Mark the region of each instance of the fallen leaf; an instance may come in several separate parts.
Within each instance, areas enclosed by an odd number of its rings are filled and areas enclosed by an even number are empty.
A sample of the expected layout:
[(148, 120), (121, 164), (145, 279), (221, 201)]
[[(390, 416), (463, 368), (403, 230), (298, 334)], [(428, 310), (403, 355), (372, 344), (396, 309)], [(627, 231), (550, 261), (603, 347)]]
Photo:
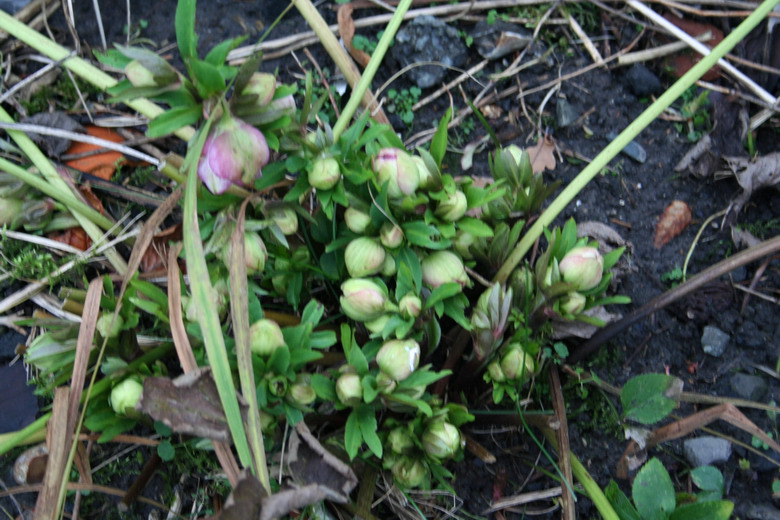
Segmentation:
[[(67, 165), (82, 172), (89, 173), (105, 180), (110, 180), (114, 173), (118, 164), (124, 161), (124, 157), (119, 151), (107, 150), (101, 152), (70, 160), (66, 162)], [(114, 131), (110, 129), (96, 126), (88, 126), (85, 131), (89, 135), (113, 142), (120, 143), (124, 142), (124, 138)], [(80, 142), (76, 142), (67, 150), (67, 154), (74, 155), (86, 154), (102, 149), (100, 146), (92, 144)]]
[(737, 181), (744, 191), (737, 199), (735, 203), (735, 208), (738, 212), (747, 202), (755, 191), (762, 188), (774, 186), (780, 183), (780, 152), (775, 152), (752, 161), (748, 158), (740, 157), (725, 157), (726, 164), (730, 171), (735, 177)]
[[(593, 336), (602, 327), (580, 321), (564, 320), (553, 319), (552, 324), (552, 339), (563, 339), (573, 337), (587, 339)], [(622, 314), (608, 312), (603, 306), (598, 306), (585, 311), (584, 314), (608, 324), (622, 318)]]
[[(23, 119), (22, 118), (21, 123), (37, 125), (73, 132), (82, 132), (84, 129), (82, 125), (62, 111), (55, 111), (53, 112), (42, 112)], [(37, 144), (51, 157), (59, 158), (69, 147), (71, 143), (68, 139), (46, 135), (39, 134), (31, 132), (29, 137)]]
[(354, 47), (352, 43), (355, 33), (355, 25), (352, 18), (352, 14), (354, 7), (351, 3), (347, 3), (340, 6), (337, 13), (339, 32), (346, 48), (355, 61), (365, 68), (370, 60), (370, 55), (363, 51)]
[(48, 238), (67, 244), (82, 251), (86, 251), (91, 245), (91, 240), (83, 228), (78, 227), (68, 229), (60, 233), (52, 233), (48, 235)]
[(153, 418), (162, 422), (176, 432), (223, 441), (229, 441), (231, 436), (216, 386), (209, 368), (203, 368), (172, 379), (163, 377), (147, 377), (144, 381), (144, 387), (139, 409)]
[(665, 209), (656, 227), (654, 239), (654, 247), (659, 249), (681, 233), (690, 223), (692, 218), (692, 213), (690, 208), (687, 203), (679, 200), (674, 200)]
[(555, 146), (554, 142), (551, 136), (544, 136), (532, 147), (526, 148), (531, 160), (532, 169), (534, 173), (540, 173), (546, 170), (553, 170), (557, 164), (554, 156)]
[[(723, 32), (713, 25), (701, 23), (678, 17), (670, 13), (667, 13), (663, 16), (670, 22), (691, 36), (696, 37), (702, 36), (706, 33), (710, 33), (710, 38), (702, 42), (706, 45), (711, 48), (718, 44), (723, 40), (724, 36)], [(692, 51), (685, 51), (672, 57), (669, 64), (675, 76), (680, 77), (701, 60), (701, 55)], [(720, 76), (720, 68), (716, 66), (709, 69), (701, 78), (706, 81), (713, 81)]]
[(151, 243), (142, 256), (139, 267), (142, 272), (150, 272), (161, 269), (166, 268), (166, 261), (169, 242), (181, 241), (182, 237), (182, 229), (181, 224), (177, 224), (166, 229), (154, 235)]

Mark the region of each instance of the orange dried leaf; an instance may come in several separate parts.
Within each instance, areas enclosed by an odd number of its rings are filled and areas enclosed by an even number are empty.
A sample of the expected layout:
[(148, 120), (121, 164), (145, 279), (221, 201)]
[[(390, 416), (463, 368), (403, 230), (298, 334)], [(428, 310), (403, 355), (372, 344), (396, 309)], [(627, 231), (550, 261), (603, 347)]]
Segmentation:
[(555, 146), (553, 139), (549, 136), (546, 136), (537, 142), (537, 144), (526, 149), (530, 157), (533, 173), (541, 173), (547, 169), (552, 170), (556, 167), (556, 161), (554, 156)]
[(692, 218), (692, 213), (690, 208), (687, 203), (679, 200), (673, 200), (665, 209), (657, 225), (654, 240), (654, 247), (660, 248), (667, 244), (672, 239), (680, 234), (689, 224)]
[(365, 68), (370, 60), (370, 55), (362, 50), (358, 49), (353, 46), (353, 40), (355, 33), (355, 25), (352, 16), (354, 7), (351, 3), (347, 3), (340, 6), (337, 12), (337, 16), (339, 32), (345, 46), (353, 59)]
[[(69, 166), (80, 171), (91, 174), (106, 180), (110, 180), (116, 169), (117, 164), (123, 161), (124, 157), (120, 152), (108, 150), (103, 152), (71, 160), (65, 163)], [(96, 137), (113, 142), (120, 143), (124, 141), (122, 136), (110, 129), (94, 126), (90, 126), (86, 128), (87, 134)], [(95, 151), (101, 149), (101, 147), (93, 144), (78, 142), (74, 142), (72, 146), (68, 149), (67, 154), (71, 155), (82, 154)]]
[(83, 251), (87, 250), (91, 245), (91, 240), (83, 228), (79, 227), (68, 229), (60, 233), (53, 233), (48, 235), (48, 238), (67, 244)]

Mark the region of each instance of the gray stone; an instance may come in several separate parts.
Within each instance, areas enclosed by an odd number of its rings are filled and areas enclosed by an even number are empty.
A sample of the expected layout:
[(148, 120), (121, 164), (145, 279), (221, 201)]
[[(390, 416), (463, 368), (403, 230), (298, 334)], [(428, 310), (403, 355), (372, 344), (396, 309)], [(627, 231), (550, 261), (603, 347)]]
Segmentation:
[(704, 327), (701, 339), (701, 343), (703, 351), (708, 354), (719, 358), (725, 351), (730, 339), (729, 335), (718, 328), (714, 326), (709, 325)]
[(780, 520), (780, 511), (771, 504), (754, 504), (750, 506), (746, 512), (746, 518), (753, 520)]
[(697, 438), (689, 439), (684, 442), (684, 449), (685, 457), (693, 467), (698, 467), (718, 463), (725, 462), (729, 459), (732, 450), (730, 441), (717, 437), (707, 436)]
[(497, 21), (491, 24), (484, 21), (479, 21), (470, 34), (474, 41), (478, 52), (482, 57), (487, 59), (492, 60), (502, 57), (510, 53), (526, 47), (533, 41), (533, 37), (532, 33), (517, 25), (502, 21)]
[(625, 76), (628, 86), (633, 93), (640, 97), (646, 97), (659, 92), (662, 90), (662, 85), (657, 76), (641, 63), (637, 63), (630, 67)]
[[(631, 140), (621, 151), (621, 153), (640, 163), (644, 163), (647, 157), (647, 153), (643, 147), (635, 141)], [(618, 134), (614, 132), (609, 132), (607, 137), (610, 141), (615, 139)]]
[(576, 121), (580, 114), (565, 98), (558, 98), (556, 105), (556, 119), (558, 127), (561, 128), (567, 127)]
[(402, 67), (421, 62), (436, 62), (442, 65), (427, 65), (411, 68), (407, 73), (410, 79), (421, 88), (428, 88), (440, 84), (448, 71), (448, 67), (461, 67), (466, 63), (467, 55), (467, 49), (456, 29), (436, 18), (431, 16), (420, 16), (404, 26), (396, 35), (394, 44), (392, 48), (392, 54)]
[(730, 384), (737, 397), (753, 401), (759, 401), (766, 394), (767, 388), (767, 383), (760, 376), (738, 373), (731, 376), (730, 380)]

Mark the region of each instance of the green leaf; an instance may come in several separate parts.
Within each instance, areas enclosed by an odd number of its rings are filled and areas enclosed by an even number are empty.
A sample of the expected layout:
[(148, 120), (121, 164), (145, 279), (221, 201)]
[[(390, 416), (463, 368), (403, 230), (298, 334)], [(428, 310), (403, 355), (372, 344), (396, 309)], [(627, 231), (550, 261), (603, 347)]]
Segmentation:
[(709, 502), (698, 502), (681, 506), (674, 511), (669, 518), (669, 520), (725, 520), (729, 519), (734, 508), (734, 504), (729, 501), (711, 501)]
[(260, 191), (264, 190), (284, 180), (286, 172), (284, 163), (276, 162), (265, 166), (262, 170), (262, 174), (255, 182), (255, 190)]
[(355, 458), (363, 441), (357, 410), (353, 409), (348, 418), (345, 425), (345, 431), (344, 435), (345, 449), (350, 459), (351, 460)]
[(424, 311), (431, 308), (438, 303), (462, 292), (462, 287), (457, 283), (451, 282), (453, 283), (446, 283), (441, 285), (432, 291), (430, 295), (426, 300), (424, 306)]
[(149, 123), (146, 135), (153, 138), (165, 136), (187, 125), (191, 125), (197, 123), (200, 119), (202, 115), (202, 110), (201, 105), (192, 105), (173, 108), (161, 114)]
[(438, 250), (450, 248), (451, 240), (439, 239), (441, 234), (437, 228), (422, 221), (407, 222), (402, 224), (405, 236), (411, 244), (430, 249)]
[(653, 458), (641, 468), (636, 477), (632, 489), (632, 496), (637, 509), (643, 520), (664, 520), (675, 509), (676, 501), (673, 484), (668, 473), (658, 458)]
[(116, 49), (108, 49), (105, 53), (98, 50), (93, 50), (93, 54), (100, 63), (107, 66), (119, 69), (122, 69), (133, 60), (131, 58), (126, 56)]
[(492, 237), (494, 234), (493, 230), (490, 226), (478, 219), (471, 217), (462, 217), (457, 223), (458, 228), (471, 234), (476, 237)]
[(317, 325), (324, 314), (325, 309), (324, 305), (316, 300), (312, 299), (304, 308), (301, 318), (301, 323), (307, 323), (312, 325), (312, 327)]
[(333, 380), (321, 374), (314, 374), (311, 378), (311, 385), (318, 397), (324, 401), (335, 402), (337, 398), (337, 395), (335, 391), (335, 384)]
[(421, 368), (412, 373), (409, 377), (405, 379), (398, 384), (398, 388), (413, 388), (421, 386), (427, 386), (445, 377), (449, 376), (452, 372), (451, 370), (445, 370), (437, 372), (433, 372), (425, 368)]
[(620, 397), (624, 410), (624, 415), (628, 418), (643, 424), (652, 424), (659, 421), (668, 415), (676, 405), (676, 401), (670, 397), (677, 397), (682, 389), (682, 381), (675, 377), (662, 374), (644, 374), (633, 378), (626, 383), (620, 393)]
[(160, 421), (155, 421), (153, 425), (155, 432), (162, 436), (166, 437), (172, 435), (172, 429)]
[(342, 346), (348, 363), (354, 368), (358, 374), (363, 375), (368, 372), (368, 363), (365, 356), (362, 351), (355, 342), (353, 329), (347, 324), (342, 324), (341, 329)]
[(175, 18), (175, 31), (180, 54), (182, 58), (185, 62), (197, 56), (197, 35), (195, 31), (196, 0), (178, 0)]
[(396, 257), (396, 261), (399, 267), (403, 265), (408, 267), (414, 284), (413, 290), (416, 294), (422, 286), (422, 273), (420, 260), (416, 253), (411, 248), (402, 248), (398, 253)]
[(431, 141), (430, 152), (436, 162), (437, 166), (441, 168), (442, 161), (446, 153), (448, 134), (447, 135), (448, 125), (452, 116), (452, 108), (450, 107), (439, 122), (438, 128)]
[(205, 61), (216, 67), (224, 64), (229, 52), (239, 46), (247, 37), (246, 35), (233, 38), (227, 39), (216, 45), (208, 52), (205, 58)]
[(289, 348), (277, 348), (272, 354), (268, 362), (268, 370), (276, 374), (285, 374), (290, 366), (291, 356)]
[(381, 459), (383, 453), (382, 444), (377, 434), (377, 423), (374, 411), (370, 406), (362, 405), (356, 409), (358, 416), (358, 422), (363, 439), (366, 443), (374, 455)]
[(193, 57), (190, 63), (194, 83), (201, 97), (206, 98), (225, 91), (226, 87), (225, 80), (217, 67), (205, 61)]
[(627, 496), (623, 492), (615, 481), (612, 479), (605, 489), (604, 493), (615, 511), (621, 520), (641, 520), (641, 518), (635, 507), (631, 503)]
[(157, 454), (163, 461), (168, 462), (174, 459), (175, 455), (175, 449), (170, 440), (165, 439), (157, 447)]
[(725, 484), (723, 475), (716, 467), (710, 466), (701, 466), (692, 470), (690, 474), (693, 481), (699, 489), (708, 492), (706, 496), (707, 500), (719, 500), (722, 496)]

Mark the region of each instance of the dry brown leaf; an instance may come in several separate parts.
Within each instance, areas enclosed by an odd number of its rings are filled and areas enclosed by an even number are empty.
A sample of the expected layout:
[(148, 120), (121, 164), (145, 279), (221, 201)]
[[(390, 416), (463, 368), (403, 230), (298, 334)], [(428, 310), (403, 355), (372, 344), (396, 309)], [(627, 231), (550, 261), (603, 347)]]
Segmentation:
[[(553, 339), (561, 339), (574, 337), (578, 338), (587, 339), (593, 336), (601, 327), (580, 321), (562, 320), (553, 320), (552, 325), (553, 329), (552, 334)], [(606, 324), (614, 322), (623, 317), (621, 314), (607, 312), (603, 306), (598, 306), (587, 310), (583, 313), (588, 316), (602, 321)]]
[(365, 68), (370, 60), (370, 55), (363, 51), (354, 47), (352, 43), (355, 33), (355, 25), (352, 18), (352, 14), (354, 7), (351, 3), (347, 3), (340, 6), (337, 13), (339, 32), (346, 48), (355, 61)]
[(557, 164), (554, 156), (555, 144), (551, 136), (544, 136), (532, 147), (526, 149), (530, 157), (533, 173), (540, 173), (546, 170), (553, 170)]
[(751, 161), (750, 159), (742, 157), (726, 157), (725, 160), (728, 167), (734, 175), (738, 183), (744, 190), (735, 203), (738, 212), (750, 198), (754, 191), (762, 188), (774, 186), (780, 184), (780, 152), (776, 152)]
[(681, 233), (690, 223), (692, 218), (692, 213), (690, 207), (684, 201), (674, 200), (665, 209), (656, 227), (654, 239), (654, 247), (659, 249)]

